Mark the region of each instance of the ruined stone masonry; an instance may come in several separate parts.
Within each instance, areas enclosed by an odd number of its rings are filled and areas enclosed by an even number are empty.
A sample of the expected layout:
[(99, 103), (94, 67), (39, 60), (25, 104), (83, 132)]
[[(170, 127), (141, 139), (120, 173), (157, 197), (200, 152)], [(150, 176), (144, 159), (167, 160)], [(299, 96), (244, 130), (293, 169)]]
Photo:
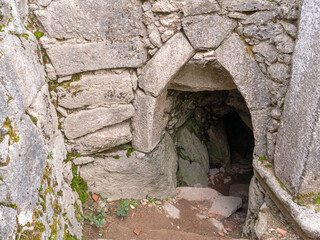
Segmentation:
[[(320, 6), (316, 0), (162, 0), (98, 0), (92, 1), (72, 0), (0, 0), (0, 239), (27, 239), (31, 233), (42, 239), (67, 239), (71, 235), (81, 240), (81, 204), (84, 197), (77, 187), (76, 181), (86, 182), (88, 192), (100, 194), (109, 201), (128, 198), (141, 199), (147, 196), (163, 199), (173, 195), (177, 186), (177, 172), (187, 185), (206, 184), (210, 166), (216, 165), (228, 168), (235, 153), (228, 144), (226, 128), (222, 120), (228, 114), (236, 113), (247, 128), (252, 130), (254, 148), (247, 157), (255, 172), (250, 186), (249, 207), (244, 233), (257, 238), (255, 222), (261, 207), (273, 202), (303, 239), (320, 239), (320, 216), (318, 204), (300, 204), (294, 199), (303, 199), (303, 195), (318, 197), (320, 186), (319, 79), (320, 51)], [(206, 129), (207, 143), (198, 131), (200, 122)], [(214, 105), (212, 111), (205, 110)]]

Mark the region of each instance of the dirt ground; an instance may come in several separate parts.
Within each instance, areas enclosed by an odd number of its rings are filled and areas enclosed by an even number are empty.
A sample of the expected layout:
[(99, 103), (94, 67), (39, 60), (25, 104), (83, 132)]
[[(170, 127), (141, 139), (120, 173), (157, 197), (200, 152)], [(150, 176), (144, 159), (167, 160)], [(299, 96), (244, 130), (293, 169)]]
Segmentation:
[[(126, 217), (117, 216), (117, 209), (125, 200), (108, 203), (101, 199), (97, 199), (97, 195), (93, 194), (84, 205), (84, 212), (83, 239), (90, 240), (96, 240), (100, 239), (107, 240), (178, 240), (199, 240), (246, 239), (241, 237), (242, 230), (244, 225), (247, 212), (247, 195), (242, 196), (243, 206), (229, 217), (225, 219), (221, 219), (217, 216), (207, 213), (210, 207), (209, 203), (205, 201), (201, 202), (189, 201), (182, 199), (177, 195), (173, 199), (159, 200), (156, 199), (130, 200)], [(245, 171), (241, 174), (230, 171), (219, 173), (214, 176), (209, 177), (209, 186), (220, 192), (224, 195), (228, 195), (230, 186), (235, 183), (249, 183), (252, 173)], [(279, 239), (296, 240), (300, 239), (289, 225), (279, 217), (279, 213), (275, 212), (268, 215), (268, 229), (263, 238), (267, 240)], [(180, 218), (176, 219), (169, 217), (168, 213), (164, 210), (164, 204), (171, 204), (180, 210)], [(102, 219), (101, 215), (99, 220), (103, 219), (102, 227), (97, 227), (97, 224), (92, 222), (93, 216), (102, 211), (107, 210), (106, 214)], [(211, 222), (215, 219), (220, 220), (224, 227), (221, 231)], [(285, 235), (279, 234), (278, 229), (286, 231)], [(91, 217), (91, 221), (87, 220)]]

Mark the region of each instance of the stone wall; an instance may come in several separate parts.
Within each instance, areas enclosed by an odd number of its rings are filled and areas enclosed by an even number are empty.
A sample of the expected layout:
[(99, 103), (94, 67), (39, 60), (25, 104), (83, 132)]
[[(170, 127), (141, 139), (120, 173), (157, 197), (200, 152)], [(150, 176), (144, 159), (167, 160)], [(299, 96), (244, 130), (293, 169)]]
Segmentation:
[[(35, 35), (24, 27), (29, 24), (27, 1), (0, 1), (0, 25), (0, 121), (0, 239), (60, 239), (73, 235), (81, 239), (81, 227), (76, 217), (75, 205), (79, 197), (77, 193), (72, 191), (68, 178), (70, 174), (72, 180), (71, 166), (64, 163), (66, 153), (63, 136), (58, 129), (58, 118), (54, 107), (51, 102), (39, 44)], [(81, 202), (77, 203), (81, 206)]]
[[(276, 174), (287, 188), (296, 193), (304, 192), (291, 186), (291, 174), (283, 175), (281, 171), (286, 153), (279, 153), (285, 146), (285, 139), (290, 137), (293, 145), (296, 137), (285, 135), (293, 115), (290, 106), (286, 108), (283, 122), (281, 123), (284, 101), (290, 83), (293, 53), (298, 30), (297, 24), (301, 4), (300, 0), (198, 0), (163, 0), (151, 1), (128, 0), (88, 1), (44, 0), (24, 1), (2, 0), (0, 25), (1, 128), (1, 150), (0, 169), (2, 196), (2, 214), (12, 228), (1, 229), (0, 234), (13, 235), (17, 226), (30, 225), (37, 200), (61, 204), (61, 213), (49, 210), (48, 221), (42, 220), (45, 226), (56, 224), (57, 220), (68, 223), (70, 232), (80, 236), (79, 226), (74, 215), (74, 205), (79, 196), (70, 187), (74, 178), (83, 179), (87, 182), (89, 192), (100, 194), (109, 200), (124, 198), (143, 198), (147, 195), (160, 198), (164, 198), (174, 194), (178, 159), (175, 143), (168, 132), (169, 119), (167, 89), (195, 92), (238, 89), (243, 97), (250, 112), (255, 141), (254, 162), (256, 169), (264, 165), (256, 160), (260, 157), (275, 165)], [(306, 159), (296, 166), (301, 173), (303, 164), (309, 169), (317, 169), (315, 155), (310, 156), (310, 165)], [(53, 191), (42, 175), (47, 172), (52, 173)], [(298, 178), (305, 176), (309, 179), (317, 174), (301, 174)], [(46, 227), (45, 236), (52, 234), (51, 228)], [(294, 79), (291, 92), (299, 87)], [(310, 132), (304, 137), (316, 136), (316, 131)], [(57, 234), (64, 232), (64, 224), (57, 224), (62, 226)], [(63, 210), (67, 212), (66, 219), (61, 218)], [(303, 18), (301, 24), (308, 25), (308, 21)], [(29, 178), (21, 178), (24, 170)], [(309, 95), (307, 87), (302, 96)], [(278, 152), (273, 163), (275, 148)], [(313, 153), (317, 149), (313, 140)], [(16, 203), (18, 207), (8, 208)], [(298, 95), (291, 93), (288, 98)], [(302, 37), (299, 43), (304, 46)], [(312, 98), (311, 103), (318, 101)], [(16, 214), (19, 220), (15, 221)]]

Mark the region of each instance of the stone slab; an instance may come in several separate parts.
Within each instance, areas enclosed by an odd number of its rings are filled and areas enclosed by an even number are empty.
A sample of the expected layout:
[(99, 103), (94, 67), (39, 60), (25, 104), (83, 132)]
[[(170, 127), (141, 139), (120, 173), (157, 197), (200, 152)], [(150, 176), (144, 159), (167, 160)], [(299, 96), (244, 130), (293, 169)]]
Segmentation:
[(208, 212), (211, 213), (219, 215), (221, 215), (222, 218), (226, 218), (230, 216), (237, 210), (242, 207), (242, 199), (238, 197), (226, 196), (219, 196), (213, 200), (212, 206), (210, 208)]
[[(127, 38), (134, 38), (140, 35), (143, 35), (144, 29), (143, 25), (141, 21), (142, 15), (141, 3), (139, 1), (127, 0), (115, 0), (107, 1), (101, 0), (89, 1), (73, 0), (69, 1), (60, 0), (54, 1), (47, 7), (43, 9), (35, 11), (35, 15), (50, 37), (60, 39), (67, 39), (76, 38), (89, 40), (91, 41), (105, 39), (116, 42), (122, 42)], [(123, 44), (121, 45), (124, 47), (127, 45)]]
[(147, 55), (146, 51), (139, 37), (134, 37), (136, 38), (129, 39), (124, 43), (117, 43), (109, 44), (105, 41), (84, 43), (66, 42), (54, 44), (46, 46), (46, 51), (58, 75), (61, 76), (70, 75), (81, 72), (103, 69), (118, 68), (134, 68), (139, 67), (146, 61)]
[(174, 77), (177, 73), (188, 61), (195, 53), (195, 51), (181, 32), (176, 34), (169, 40), (164, 45), (143, 68), (142, 73), (138, 80), (139, 81), (139, 85), (142, 89), (156, 97), (162, 94), (167, 87), (169, 83)]
[(215, 12), (220, 10), (220, 7), (217, 1), (215, 0), (200, 0), (196, 1), (190, 0), (186, 0), (188, 1), (185, 1), (182, 9), (185, 17), (186, 16), (197, 15), (210, 13)]
[(159, 143), (162, 130), (165, 126), (165, 121), (163, 118), (166, 96), (166, 91), (159, 97), (155, 98), (146, 94), (140, 90), (138, 90), (134, 101), (135, 113), (132, 122), (133, 130), (132, 145), (138, 150), (144, 152), (149, 152), (153, 150), (155, 146)]
[(241, 12), (254, 11), (268, 10), (275, 9), (277, 5), (274, 3), (269, 1), (261, 0), (218, 0), (218, 1), (222, 7), (229, 11), (237, 11)]
[(105, 71), (94, 74), (85, 74), (81, 75), (81, 79), (70, 83), (70, 87), (66, 89), (62, 87), (57, 87), (58, 93), (58, 104), (63, 107), (68, 109), (72, 109), (81, 108), (87, 106), (100, 106), (114, 104), (121, 104), (130, 103), (134, 98), (132, 82), (137, 80), (135, 73), (125, 70), (121, 73), (117, 73), (110, 71)]
[(320, 44), (317, 38), (320, 36), (320, 15), (318, 11), (314, 11), (314, 5), (317, 1), (306, 1), (302, 6), (301, 16), (299, 26), (299, 32), (293, 57), (293, 63), (291, 83), (284, 104), (284, 110), (282, 116), (281, 126), (279, 130), (275, 153), (275, 171), (276, 175), (280, 180), (290, 191), (294, 195), (301, 193), (318, 192), (320, 187), (319, 160), (320, 133), (319, 114), (320, 87), (319, 78), (320, 72), (317, 66), (320, 62), (320, 57), (319, 52), (320, 48)]
[(69, 142), (72, 144), (72, 148), (82, 155), (88, 155), (110, 149), (116, 146), (124, 144), (129, 142), (133, 139), (130, 130), (130, 124), (127, 122), (123, 122), (118, 124), (108, 127), (102, 129), (71, 141)]
[(184, 18), (182, 25), (185, 33), (189, 40), (192, 46), (197, 50), (211, 49), (215, 49), (218, 47), (228, 34), (230, 34), (237, 25), (236, 21), (227, 17), (218, 15), (217, 13), (213, 15), (207, 15), (191, 16)]
[(130, 118), (134, 115), (134, 109), (131, 104), (122, 105), (114, 106), (107, 108), (102, 107), (89, 110), (84, 110), (68, 115), (64, 122), (64, 130), (65, 134), (68, 139), (74, 139), (96, 131), (105, 127), (113, 125), (124, 121)]
[(246, 47), (237, 34), (232, 34), (229, 38), (224, 41), (219, 48), (215, 52), (217, 59), (222, 66), (229, 72), (238, 88), (245, 100), (249, 109), (249, 110), (266, 108), (270, 102), (267, 92), (266, 88), (265, 77), (261, 71), (255, 60), (246, 52)]

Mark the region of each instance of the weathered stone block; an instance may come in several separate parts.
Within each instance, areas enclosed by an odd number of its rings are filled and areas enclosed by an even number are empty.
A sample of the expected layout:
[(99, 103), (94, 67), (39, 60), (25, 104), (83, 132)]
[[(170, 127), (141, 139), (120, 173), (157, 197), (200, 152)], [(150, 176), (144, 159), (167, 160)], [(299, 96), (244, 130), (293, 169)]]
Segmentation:
[(238, 88), (245, 100), (249, 109), (251, 110), (256, 109), (262, 109), (267, 107), (270, 102), (267, 93), (265, 82), (265, 76), (261, 71), (255, 60), (246, 52), (246, 47), (237, 34), (232, 34), (229, 38), (225, 40), (222, 44), (216, 51), (216, 55), (217, 59), (222, 66), (229, 72)]
[(213, 49), (217, 48), (228, 34), (230, 34), (237, 25), (235, 20), (230, 19), (226, 17), (219, 16), (217, 13), (213, 15), (195, 16), (186, 17), (183, 21), (183, 28), (192, 46), (197, 50), (209, 49)]
[(99, 106), (108, 105), (116, 103), (130, 103), (133, 99), (134, 95), (133, 94), (132, 85), (133, 81), (136, 81), (136, 77), (135, 73), (125, 70), (121, 73), (117, 73), (110, 71), (106, 71), (101, 73), (93, 74), (86, 74), (82, 75), (80, 81), (75, 81), (70, 83), (70, 88), (66, 89), (61, 87), (57, 88), (58, 92), (58, 101), (59, 105), (68, 109), (72, 109), (79, 108), (87, 106)]
[(239, 11), (241, 12), (246, 11), (244, 12), (249, 11), (268, 10), (275, 9), (277, 5), (275, 3), (263, 0), (218, 0), (221, 6), (229, 11)]
[(132, 117), (134, 113), (134, 108), (130, 103), (125, 105), (120, 105), (107, 108), (102, 107), (89, 110), (83, 110), (77, 113), (70, 114), (64, 121), (64, 129), (67, 139), (74, 139), (96, 131), (105, 127), (113, 125), (124, 121)]
[(277, 15), (277, 12), (275, 11), (259, 11), (249, 16), (246, 20), (242, 21), (243, 24), (252, 24), (259, 25), (264, 23), (270, 20)]
[(138, 80), (139, 82), (139, 86), (147, 92), (152, 94), (154, 96), (159, 96), (166, 88), (175, 75), (181, 68), (195, 53), (195, 51), (189, 43), (182, 33), (178, 33), (169, 40), (166, 43), (155, 55), (147, 64), (143, 69), (142, 73)]
[(98, 130), (98, 131), (76, 139), (72, 141), (70, 141), (73, 145), (73, 149), (77, 151), (80, 155), (87, 155), (98, 152), (113, 148), (113, 147), (124, 144), (131, 141), (132, 138), (130, 130), (130, 126), (128, 122), (124, 122), (116, 125)]
[(163, 199), (174, 195), (176, 183), (177, 157), (174, 144), (171, 138), (167, 133), (164, 138), (154, 152), (148, 155), (136, 151), (131, 154), (131, 156), (126, 156), (126, 151), (115, 152), (113, 156), (119, 156), (120, 160), (113, 157), (100, 158), (96, 158), (92, 164), (88, 164), (80, 168), (80, 175), (88, 184), (89, 191), (97, 193), (100, 193), (110, 201), (117, 200), (123, 198), (128, 198), (141, 199), (147, 196)]
[(278, 63), (273, 64), (269, 67), (268, 68), (268, 72), (271, 78), (272, 79), (277, 82), (280, 83), (285, 83), (286, 81), (290, 76), (289, 74), (290, 72), (288, 65), (280, 63), (276, 62)]
[(313, 9), (317, 1), (305, 1), (302, 6), (301, 17), (299, 25), (299, 32), (294, 54), (293, 59), (292, 77), (290, 86), (285, 100), (284, 109), (282, 116), (281, 128), (279, 130), (275, 153), (275, 171), (276, 175), (289, 190), (294, 195), (301, 193), (318, 192), (320, 187), (320, 166), (319, 162), (320, 144), (319, 104), (320, 94), (319, 76), (320, 52), (320, 43), (318, 39), (320, 32), (320, 14)]
[(275, 47), (275, 46), (272, 45), (265, 41), (264, 41), (253, 47), (253, 52), (261, 55), (266, 58), (267, 61), (271, 63), (275, 62), (277, 59), (277, 51)]
[(149, 152), (153, 150), (155, 146), (159, 143), (160, 139), (161, 132), (165, 124), (164, 123), (163, 115), (165, 106), (166, 92), (165, 92), (160, 96), (156, 98), (150, 96), (139, 90), (137, 90), (134, 105), (136, 111), (133, 118), (132, 125), (134, 130), (133, 131), (132, 145), (138, 150), (144, 152)]
[(174, 79), (170, 82), (169, 89), (172, 89), (182, 91), (198, 92), (199, 91), (206, 91), (227, 90), (236, 89), (236, 86), (233, 81), (229, 73), (222, 67), (218, 68), (208, 64), (204, 66), (189, 62), (182, 68)]
[(117, 43), (109, 44), (105, 42), (99, 42), (81, 43), (77, 44), (73, 42), (60, 43), (47, 46), (46, 51), (56, 71), (59, 76), (70, 75), (81, 72), (103, 69), (118, 68), (126, 68), (124, 67), (132, 68), (141, 66), (146, 60), (147, 55), (142, 42), (140, 40), (138, 36), (129, 40), (124, 43)]
[(133, 38), (143, 33), (144, 29), (141, 23), (142, 13), (140, 2), (131, 0), (116, 0), (106, 1), (102, 0), (88, 1), (75, 0), (69, 1), (60, 0), (56, 1), (53, 1), (47, 8), (35, 11), (35, 15), (50, 37), (60, 39), (83, 38), (87, 40), (94, 40), (109, 39), (118, 42), (122, 42), (126, 37)]
[(191, 0), (187, 0), (183, 6), (183, 10), (184, 16), (197, 15), (209, 13), (219, 11), (220, 9), (220, 7), (217, 1), (215, 0), (201, 0), (195, 1)]

